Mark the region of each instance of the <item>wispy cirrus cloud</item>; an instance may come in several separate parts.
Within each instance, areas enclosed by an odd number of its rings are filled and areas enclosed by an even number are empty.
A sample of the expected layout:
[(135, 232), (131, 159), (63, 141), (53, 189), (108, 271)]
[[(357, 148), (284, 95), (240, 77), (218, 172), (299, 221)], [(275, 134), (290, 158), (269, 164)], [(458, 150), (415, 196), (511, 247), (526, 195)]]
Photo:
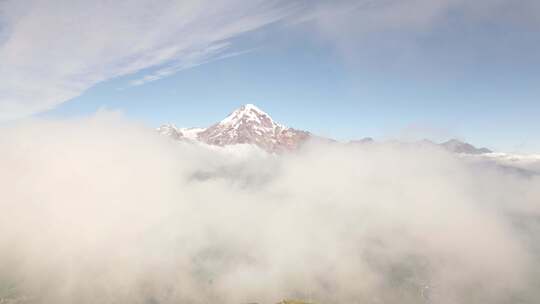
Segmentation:
[(364, 0), (357, 1), (337, 0), (332, 2), (320, 1), (298, 20), (310, 22), (312, 28), (349, 59), (360, 63), (395, 64), (400, 62), (414, 62), (415, 69), (420, 64), (432, 69), (440, 67), (440, 62), (450, 62), (442, 72), (445, 74), (457, 66), (472, 65), (481, 58), (496, 65), (502, 61), (510, 65), (520, 61), (526, 66), (532, 63), (538, 63), (536, 54), (540, 48), (538, 30), (540, 26), (540, 2), (533, 0), (514, 1), (510, 0)]
[(142, 77), (133, 80), (128, 83), (132, 86), (137, 86), (162, 79), (163, 78), (173, 75), (177, 72), (204, 64), (213, 61), (237, 56), (251, 52), (254, 49), (250, 49), (239, 51), (234, 51), (230, 50), (231, 44), (227, 42), (225, 43), (217, 43), (197, 51), (186, 52), (186, 55), (176, 60), (171, 64), (166, 64), (162, 67), (159, 67), (148, 73)]
[(258, 0), (246, 2), (241, 0), (215, 1), (138, 0), (106, 2), (102, 1), (66, 0), (47, 1), (35, 0), (15, 1), (0, 2), (0, 19), (2, 26), (0, 46), (0, 120), (13, 119), (46, 110), (77, 96), (96, 83), (112, 78), (167, 64), (166, 68), (137, 82), (141, 83), (169, 75), (180, 69), (211, 60), (214, 56), (222, 56), (230, 39), (281, 19), (294, 11), (298, 4), (281, 1), (266, 1)]
[[(536, 55), (540, 48), (537, 31), (539, 25), (540, 5), (538, 1), (486, 0), (471, 1), (459, 0), (345, 0), (326, 1), (284, 0), (229, 0), (225, 1), (137, 0), (115, 1), (55, 0), (0, 0), (0, 120), (19, 118), (50, 109), (80, 94), (97, 83), (116, 77), (143, 71), (143, 76), (131, 81), (130, 85), (140, 85), (169, 76), (181, 70), (217, 59), (240, 54), (247, 51), (234, 46), (234, 38), (273, 23), (283, 21), (294, 26), (300, 23), (306, 28), (356, 62), (392, 66), (405, 63), (411, 66), (439, 70), (445, 75), (455, 68), (472, 65), (479, 60), (496, 65), (502, 61), (514, 71), (539, 63)], [(490, 30), (496, 24), (498, 29)]]

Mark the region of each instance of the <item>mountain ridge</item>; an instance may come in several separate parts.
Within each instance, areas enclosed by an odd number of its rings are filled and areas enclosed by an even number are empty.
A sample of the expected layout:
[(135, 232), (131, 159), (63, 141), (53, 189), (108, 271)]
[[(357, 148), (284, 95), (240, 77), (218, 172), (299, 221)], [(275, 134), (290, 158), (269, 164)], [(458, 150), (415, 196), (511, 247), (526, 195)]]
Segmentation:
[[(177, 140), (196, 142), (217, 146), (226, 146), (240, 144), (251, 144), (271, 153), (281, 153), (298, 149), (302, 144), (311, 139), (316, 139), (328, 142), (336, 142), (336, 140), (317, 136), (308, 131), (291, 128), (274, 121), (271, 116), (253, 104), (245, 104), (236, 109), (222, 120), (206, 128), (179, 128), (171, 124), (162, 125), (156, 130), (161, 134)], [(442, 143), (438, 143), (425, 139), (417, 143), (437, 146), (454, 153), (463, 154), (472, 154), (476, 155), (492, 153), (494, 152), (486, 148), (479, 148), (454, 138)], [(370, 137), (366, 137), (359, 140), (351, 140), (347, 144), (358, 145), (370, 144), (376, 142)]]

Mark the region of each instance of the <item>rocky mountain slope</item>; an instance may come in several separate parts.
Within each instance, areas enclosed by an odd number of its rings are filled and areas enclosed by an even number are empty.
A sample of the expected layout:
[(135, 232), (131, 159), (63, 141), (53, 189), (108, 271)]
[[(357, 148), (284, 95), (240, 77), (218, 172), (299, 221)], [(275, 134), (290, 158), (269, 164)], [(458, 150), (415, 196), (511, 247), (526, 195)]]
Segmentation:
[[(250, 144), (255, 145), (268, 152), (273, 153), (280, 153), (297, 149), (305, 142), (310, 139), (315, 139), (330, 142), (335, 142), (334, 140), (315, 136), (312, 133), (287, 127), (276, 122), (265, 112), (252, 104), (247, 104), (242, 106), (234, 111), (221, 121), (206, 128), (179, 128), (170, 124), (163, 125), (157, 130), (162, 134), (178, 140), (201, 142), (209, 145), (224, 146), (239, 144)], [(439, 144), (425, 139), (417, 144), (438, 146), (451, 152), (462, 154), (481, 155), (493, 152), (486, 148), (478, 148), (468, 143), (454, 139), (450, 140)], [(348, 144), (369, 144), (375, 142), (372, 138), (368, 137), (359, 140), (352, 140)]]
[(452, 139), (450, 140), (440, 144), (442, 147), (450, 151), (455, 153), (474, 154), (481, 154), (492, 153), (492, 151), (486, 148), (478, 148), (468, 143), (463, 142), (456, 139)]
[(246, 104), (237, 109), (221, 121), (207, 128), (177, 128), (173, 125), (163, 125), (158, 130), (161, 134), (166, 135), (178, 140), (184, 140), (199, 141), (211, 145), (224, 146), (238, 144), (252, 144), (257, 146), (268, 152), (282, 152), (294, 150), (307, 140), (312, 137), (311, 133), (306, 131), (298, 130), (284, 126), (276, 122), (266, 113), (252, 104)]

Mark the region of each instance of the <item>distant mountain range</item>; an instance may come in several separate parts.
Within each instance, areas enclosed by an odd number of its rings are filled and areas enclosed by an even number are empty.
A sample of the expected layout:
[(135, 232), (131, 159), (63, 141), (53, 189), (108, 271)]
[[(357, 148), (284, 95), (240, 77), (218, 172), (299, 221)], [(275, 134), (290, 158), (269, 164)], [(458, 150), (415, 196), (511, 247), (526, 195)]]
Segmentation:
[[(206, 128), (179, 128), (171, 124), (165, 124), (158, 128), (158, 132), (177, 140), (200, 142), (210, 145), (225, 146), (239, 144), (248, 144), (255, 145), (264, 150), (271, 153), (279, 153), (296, 150), (305, 142), (310, 139), (315, 139), (324, 141), (335, 142), (335, 140), (317, 136), (307, 131), (299, 130), (287, 127), (274, 121), (268, 114), (252, 104), (247, 104), (242, 106), (234, 111), (221, 121)], [(460, 141), (456, 139), (451, 140), (438, 144), (428, 140), (421, 141), (422, 144), (436, 145), (454, 153), (469, 154), (483, 154), (492, 153), (492, 151), (486, 148), (478, 148), (468, 143)], [(367, 137), (362, 139), (349, 141), (349, 144), (368, 144), (375, 141), (371, 138)]]

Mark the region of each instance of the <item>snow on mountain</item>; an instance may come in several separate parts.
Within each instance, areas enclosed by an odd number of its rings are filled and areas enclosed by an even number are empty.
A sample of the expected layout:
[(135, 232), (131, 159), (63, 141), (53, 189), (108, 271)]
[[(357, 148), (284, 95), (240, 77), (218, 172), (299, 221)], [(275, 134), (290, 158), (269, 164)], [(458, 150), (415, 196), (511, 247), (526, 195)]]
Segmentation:
[[(315, 136), (309, 132), (290, 128), (276, 122), (265, 112), (252, 104), (246, 104), (235, 110), (221, 121), (206, 128), (179, 128), (170, 124), (164, 125), (158, 128), (158, 132), (173, 139), (203, 143), (214, 146), (227, 146), (241, 144), (247, 144), (254, 145), (270, 153), (278, 153), (295, 150), (309, 139), (320, 140), (326, 142), (336, 142), (330, 139)], [(431, 145), (441, 147), (451, 152), (467, 155), (488, 155), (493, 152), (486, 148), (478, 148), (468, 143), (454, 139), (439, 144), (428, 140), (415, 143), (421, 145)], [(350, 141), (349, 144), (358, 144), (375, 143), (371, 137), (362, 139)], [(499, 155), (498, 159), (506, 158)]]
[(460, 157), (482, 163), (493, 163), (498, 165), (498, 168), (510, 173), (519, 174), (527, 176), (540, 176), (540, 155), (528, 154), (498, 153), (491, 152), (493, 153), (473, 154), (459, 154)]
[(247, 104), (242, 106), (230, 114), (223, 120), (207, 128), (178, 128), (173, 125), (164, 125), (157, 129), (162, 134), (180, 140), (199, 141), (210, 145), (225, 146), (239, 144), (253, 144), (266, 151), (271, 152), (281, 152), (293, 150), (299, 147), (302, 143), (311, 138), (311, 133), (286, 127), (274, 121), (268, 114), (252, 104)]
[(523, 154), (501, 153), (488, 153), (480, 155), (482, 158), (491, 160), (504, 165), (520, 168), (535, 172), (540, 175), (540, 154)]
[(194, 141), (198, 140), (198, 134), (206, 129), (202, 128), (178, 128), (174, 125), (170, 124), (160, 126), (157, 130), (160, 134), (179, 140), (189, 140)]
[(491, 152), (493, 153), (488, 153), (484, 155), (484, 157), (489, 158), (498, 159), (507, 161), (512, 162), (522, 161), (523, 162), (540, 162), (540, 154), (519, 154), (503, 153), (499, 153)]

